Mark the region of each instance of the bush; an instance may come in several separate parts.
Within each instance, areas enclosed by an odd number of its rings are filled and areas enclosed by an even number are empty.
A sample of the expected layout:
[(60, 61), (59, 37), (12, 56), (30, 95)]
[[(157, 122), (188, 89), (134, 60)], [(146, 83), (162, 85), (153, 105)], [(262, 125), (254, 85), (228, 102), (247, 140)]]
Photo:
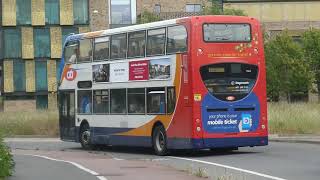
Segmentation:
[(292, 97), (298, 97), (302, 95), (307, 94), (311, 86), (313, 79), (313, 74), (311, 70), (310, 63), (305, 59), (302, 47), (298, 44), (294, 42), (292, 38), (288, 35), (287, 31), (286, 31), (265, 42), (265, 54), (267, 70), (267, 89), (268, 97), (273, 101), (278, 101), (280, 96), (286, 96), (289, 103), (293, 101)]
[(11, 175), (14, 164), (11, 153), (10, 153), (9, 149), (4, 143), (2, 137), (0, 137), (0, 179), (4, 178)]

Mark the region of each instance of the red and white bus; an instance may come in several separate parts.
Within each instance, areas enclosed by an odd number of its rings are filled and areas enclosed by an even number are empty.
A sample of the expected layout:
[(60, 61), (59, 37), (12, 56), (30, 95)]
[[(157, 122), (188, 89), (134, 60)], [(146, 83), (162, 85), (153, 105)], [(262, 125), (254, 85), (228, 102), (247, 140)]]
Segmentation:
[(70, 35), (65, 42), (61, 65), (61, 78), (59, 89), (60, 134), (62, 140), (80, 142), (85, 149), (99, 144), (153, 147), (157, 155), (164, 155), (171, 149), (204, 149), (227, 148), (233, 149), (246, 146), (263, 146), (268, 144), (266, 90), (266, 77), (262, 33), (259, 22), (255, 18), (231, 16), (196, 16), (183, 18), (80, 34)]

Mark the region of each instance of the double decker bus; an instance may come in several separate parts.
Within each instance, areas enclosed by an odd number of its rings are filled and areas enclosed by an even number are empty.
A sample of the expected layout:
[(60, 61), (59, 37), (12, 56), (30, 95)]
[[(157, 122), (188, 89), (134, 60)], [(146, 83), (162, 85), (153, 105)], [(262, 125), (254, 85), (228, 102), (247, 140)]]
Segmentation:
[(223, 148), (234, 149), (247, 146), (263, 146), (268, 144), (266, 90), (266, 76), (262, 34), (259, 23), (256, 19), (248, 17), (226, 16), (195, 16), (138, 25), (73, 35), (68, 36), (65, 43), (61, 64), (61, 78), (59, 86), (59, 101), (60, 135), (62, 140), (80, 142), (83, 148), (90, 148), (96, 145), (131, 146), (153, 147), (156, 154), (161, 155), (167, 154), (169, 149), (208, 149)]

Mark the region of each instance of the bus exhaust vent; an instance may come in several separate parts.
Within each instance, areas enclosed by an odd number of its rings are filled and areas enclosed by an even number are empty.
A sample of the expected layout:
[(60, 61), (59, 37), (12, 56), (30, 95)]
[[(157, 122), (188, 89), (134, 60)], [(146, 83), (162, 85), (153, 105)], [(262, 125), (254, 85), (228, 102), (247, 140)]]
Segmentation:
[(249, 107), (251, 108), (235, 108), (234, 111), (253, 111), (256, 109), (253, 107)]
[(207, 112), (225, 112), (229, 110), (226, 108), (207, 108)]

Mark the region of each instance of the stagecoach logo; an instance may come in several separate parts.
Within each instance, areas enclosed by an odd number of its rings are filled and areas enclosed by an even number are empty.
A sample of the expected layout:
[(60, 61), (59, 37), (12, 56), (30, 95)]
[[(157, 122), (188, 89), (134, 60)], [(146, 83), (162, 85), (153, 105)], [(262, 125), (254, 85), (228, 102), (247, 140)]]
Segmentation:
[(68, 81), (72, 81), (76, 78), (77, 74), (77, 71), (71, 68), (69, 68), (66, 73), (65, 76), (65, 77)]

